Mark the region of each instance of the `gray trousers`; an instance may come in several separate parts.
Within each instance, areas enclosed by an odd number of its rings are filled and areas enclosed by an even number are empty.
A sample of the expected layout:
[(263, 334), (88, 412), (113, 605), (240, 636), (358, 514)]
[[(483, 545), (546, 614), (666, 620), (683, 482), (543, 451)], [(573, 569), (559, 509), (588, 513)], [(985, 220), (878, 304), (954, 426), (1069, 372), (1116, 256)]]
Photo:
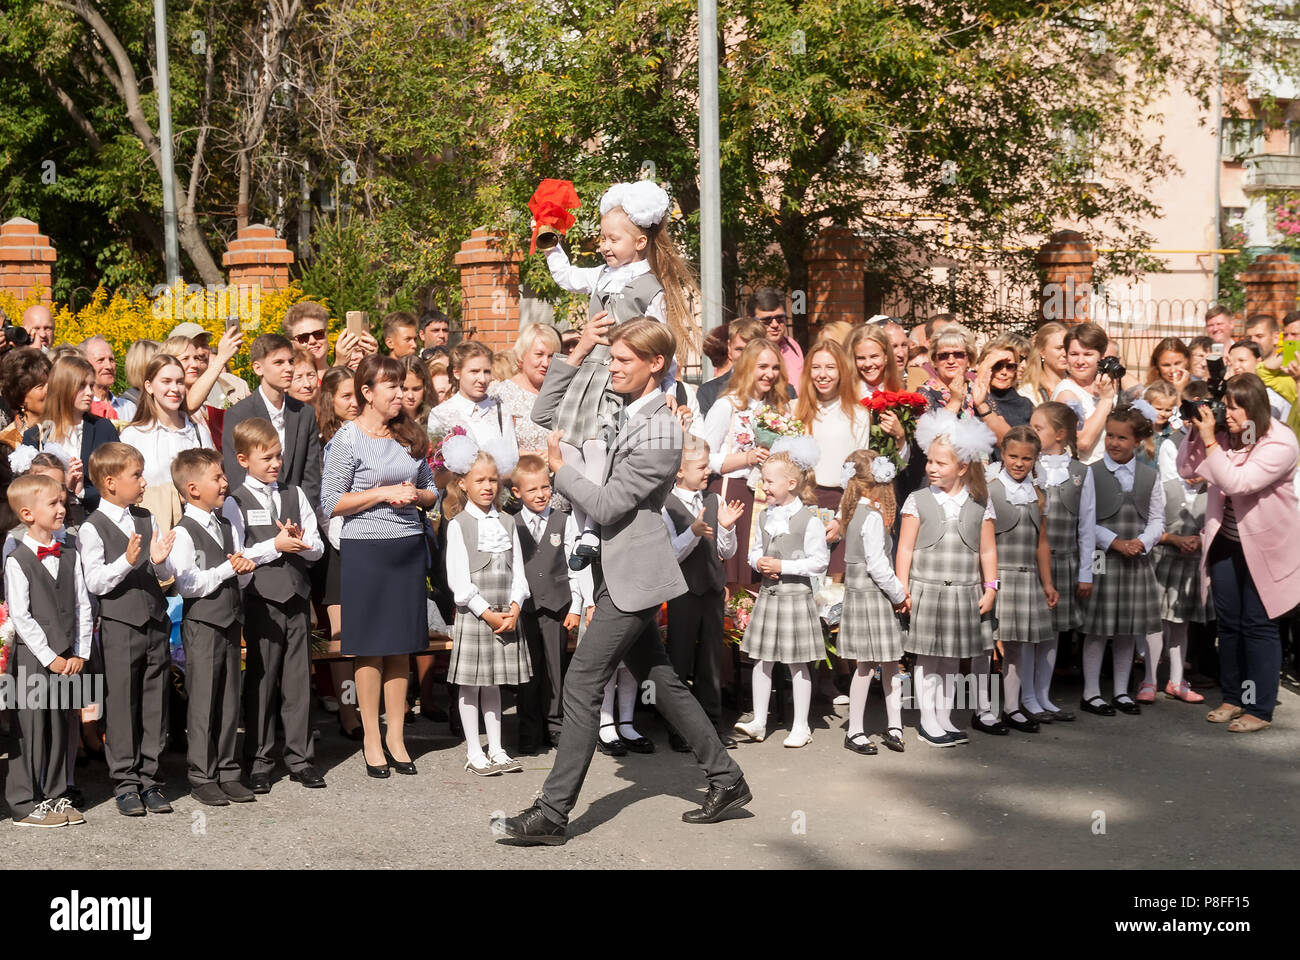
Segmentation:
[(731, 787), (742, 777), (742, 772), (723, 746), (712, 723), (671, 666), (656, 625), (657, 607), (632, 612), (620, 611), (611, 600), (598, 562), (594, 567), (596, 587), (594, 616), (570, 663), (564, 685), (564, 732), (551, 770), (538, 801), (548, 820), (566, 826), (592, 759), (598, 735), (600, 706), (606, 684), (622, 661), (642, 686), (649, 680), (657, 711), (689, 744), (712, 786)]
[[(12, 819), (23, 820), (43, 800), (56, 798), (66, 791), (68, 778), (68, 709), (37, 708), (12, 710), (5, 797)], [(52, 676), (23, 643), (15, 638), (10, 671), (15, 678), (15, 692), (22, 697), (16, 680), (39, 675)]]
[(519, 739), (521, 743), (542, 744), (549, 734), (560, 733), (563, 716), (562, 698), (563, 686), (563, 658), (566, 652), (568, 632), (563, 625), (568, 610), (560, 611), (536, 610), (522, 612), (519, 619), (521, 638), (527, 644), (534, 674), (527, 683), (520, 685), (518, 692)]
[(701, 595), (688, 593), (667, 601), (667, 651), (671, 664), (680, 678), (691, 677), (694, 695), (715, 727), (721, 722), (721, 675), (720, 668), (723, 645), (724, 593), (720, 590)]
[(240, 691), (240, 643), (242, 625), (237, 622), (225, 629), (194, 620), (183, 620), (181, 630), (186, 662), (188, 761), (188, 779), (193, 787), (214, 782), (230, 782), (239, 780), (240, 768), (235, 757)]
[(161, 786), (160, 761), (167, 733), (170, 672), (170, 620), (153, 621), (141, 628), (105, 619), (101, 623), (101, 646), (104, 662), (105, 685), (106, 759), (115, 794), (119, 796)]
[(250, 773), (269, 773), (274, 767), (272, 753), (275, 742), (275, 706), (278, 685), (280, 714), (285, 734), (284, 758), (290, 771), (299, 771), (314, 760), (309, 718), (311, 689), (310, 619), (309, 599), (297, 596), (282, 606), (251, 595), (245, 595), (245, 626), (246, 654), (243, 696), (244, 736), (244, 757)]

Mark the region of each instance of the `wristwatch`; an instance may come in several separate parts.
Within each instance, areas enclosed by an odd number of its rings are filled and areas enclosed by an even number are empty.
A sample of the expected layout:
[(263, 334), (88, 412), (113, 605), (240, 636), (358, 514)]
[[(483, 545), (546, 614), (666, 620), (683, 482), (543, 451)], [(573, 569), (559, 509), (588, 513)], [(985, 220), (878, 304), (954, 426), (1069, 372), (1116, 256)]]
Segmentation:
[(985, 412), (981, 413), (978, 409), (974, 409), (976, 416), (981, 419), (985, 418), (993, 413), (991, 406), (989, 406)]
[(992, 581), (987, 581), (983, 583), (983, 588), (986, 590), (998, 591), (1000, 586), (1000, 579), (996, 579)]

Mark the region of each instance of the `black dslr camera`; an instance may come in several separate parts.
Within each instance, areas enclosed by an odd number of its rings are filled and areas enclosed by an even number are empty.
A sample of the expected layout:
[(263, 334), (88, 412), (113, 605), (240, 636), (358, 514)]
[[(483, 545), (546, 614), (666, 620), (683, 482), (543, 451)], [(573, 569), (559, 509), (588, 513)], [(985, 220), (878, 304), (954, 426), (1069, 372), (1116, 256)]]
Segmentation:
[(0, 327), (3, 331), (5, 341), (5, 345), (0, 348), (0, 352), (6, 351), (10, 347), (20, 347), (30, 345), (32, 341), (30, 333), (22, 326), (12, 324), (4, 310), (0, 307)]
[(1101, 359), (1098, 364), (1098, 374), (1109, 378), (1118, 383), (1123, 379), (1127, 372), (1125, 367), (1117, 357), (1107, 356)]
[(1207, 399), (1182, 399), (1179, 408), (1180, 415), (1190, 431), (1194, 425), (1199, 419), (1199, 411), (1201, 407), (1208, 406), (1213, 415), (1216, 430), (1226, 430), (1226, 405), (1223, 399), (1226, 387), (1225, 378), (1225, 361), (1220, 357), (1212, 357), (1207, 359), (1208, 376), (1205, 382), (1209, 395)]

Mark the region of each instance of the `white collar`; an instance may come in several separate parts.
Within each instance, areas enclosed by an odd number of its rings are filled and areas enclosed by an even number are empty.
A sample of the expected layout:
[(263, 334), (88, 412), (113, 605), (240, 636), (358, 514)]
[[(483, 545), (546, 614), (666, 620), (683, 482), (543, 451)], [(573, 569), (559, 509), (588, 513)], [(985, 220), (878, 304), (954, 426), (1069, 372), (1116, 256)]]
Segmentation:
[(662, 396), (661, 391), (655, 390), (636, 400), (625, 404), (624, 413), (624, 422), (628, 421), (634, 416), (647, 407), (655, 400)]
[(616, 267), (605, 266), (604, 283), (622, 281), (626, 283), (641, 275), (649, 272), (650, 267), (647, 259), (641, 259)]
[(680, 500), (688, 505), (693, 505), (694, 499), (698, 494), (702, 500), (706, 491), (692, 491), (678, 486), (674, 486), (672, 493)]
[(1119, 464), (1112, 460), (1108, 454), (1103, 454), (1103, 461), (1107, 469), (1113, 473), (1118, 473), (1122, 472), (1131, 475), (1135, 474), (1136, 457), (1130, 459), (1127, 463)]
[(49, 544), (43, 544), (37, 541), (28, 533), (23, 535), (22, 543), (27, 546), (35, 554), (39, 548), (47, 548), (57, 544), (62, 544), (62, 539), (57, 531), (55, 531)]
[(489, 519), (499, 516), (495, 507), (485, 512), (475, 504), (471, 502), (466, 505), (465, 510), (477, 519), (482, 520)]
[(783, 520), (788, 520), (804, 506), (803, 502), (797, 497), (783, 505), (769, 505), (766, 509), (766, 514), (769, 518)]
[(1049, 467), (1068, 466), (1071, 456), (1068, 451), (1060, 454), (1041, 454), (1039, 458), (1039, 462), (1044, 465)]
[(129, 515), (129, 506), (119, 506), (110, 502), (106, 499), (101, 497), (100, 503), (98, 509), (105, 514), (105, 516), (115, 524), (120, 525)]
[(941, 505), (945, 502), (951, 502), (959, 506), (965, 503), (969, 496), (969, 490), (964, 486), (955, 494), (948, 494), (932, 484), (928, 488)]
[(202, 525), (206, 529), (210, 529), (211, 524), (216, 520), (216, 514), (199, 507), (192, 503), (187, 503), (184, 508), (184, 514)]
[(484, 413), (494, 408), (499, 401), (489, 394), (479, 401), (474, 401), (458, 391), (454, 396), (444, 403), (444, 407), (454, 404), (471, 412)]
[(524, 506), (523, 509), (529, 520), (535, 519), (540, 520), (544, 523), (548, 520), (551, 513), (551, 508), (548, 504), (540, 513), (533, 511), (530, 507)]
[(282, 397), (280, 405), (278, 408), (273, 404), (263, 385), (259, 384), (258, 390), (269, 413), (273, 415), (281, 415), (285, 412), (287, 399), (287, 393)]
[(1037, 494), (1033, 480), (1033, 474), (1032, 470), (1022, 481), (1015, 481), (1000, 464), (993, 465), (998, 469), (990, 469), (990, 479), (999, 479), (1003, 486), (1008, 502), (1014, 505), (1024, 505), (1037, 500)]
[(249, 487), (254, 493), (264, 494), (268, 496), (275, 495), (279, 490), (278, 484), (274, 482), (270, 483), (265, 483), (254, 478), (250, 475), (246, 475), (245, 480), (245, 485)]
[(183, 423), (181, 427), (177, 428), (172, 428), (163, 423), (161, 420), (156, 419), (152, 426), (141, 428), (146, 431), (155, 430), (176, 435), (185, 435), (193, 431), (197, 434), (197, 428), (194, 421), (186, 414), (182, 414)]

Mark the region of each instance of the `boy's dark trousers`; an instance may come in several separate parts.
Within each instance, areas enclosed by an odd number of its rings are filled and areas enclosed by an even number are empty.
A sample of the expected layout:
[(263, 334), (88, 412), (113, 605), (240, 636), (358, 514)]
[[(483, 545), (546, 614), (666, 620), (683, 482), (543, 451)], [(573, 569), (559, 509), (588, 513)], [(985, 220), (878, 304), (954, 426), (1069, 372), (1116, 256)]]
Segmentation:
[(167, 735), (170, 674), (170, 620), (153, 620), (140, 627), (102, 618), (100, 635), (105, 677), (106, 760), (117, 797), (163, 785), (160, 767), (160, 759)]
[[(26, 818), (41, 801), (61, 796), (67, 789), (68, 763), (68, 710), (48, 708), (15, 709), (11, 720), (5, 798), (12, 818), (19, 820)], [(15, 639), (10, 669), (18, 696), (24, 696), (27, 678), (42, 674), (48, 682), (54, 676), (22, 642)], [(55, 689), (49, 686), (46, 700), (55, 695)]]
[(274, 767), (272, 755), (275, 739), (275, 701), (277, 684), (280, 690), (280, 712), (285, 734), (284, 757), (289, 770), (297, 772), (313, 762), (313, 750), (309, 717), (311, 694), (310, 614), (308, 597), (295, 596), (282, 605), (250, 593), (244, 597), (246, 656), (243, 697), (244, 735), (244, 758), (250, 774), (270, 773)]
[[(546, 745), (549, 736), (560, 734), (563, 716), (563, 661), (567, 651), (568, 632), (562, 624), (569, 610), (555, 611), (533, 608), (520, 611), (520, 626), (533, 668), (533, 677), (518, 689), (519, 743), (524, 746)], [(532, 607), (531, 602), (526, 602), (525, 607)]]
[(715, 728), (721, 723), (721, 679), (720, 666), (723, 643), (724, 591), (719, 590), (700, 594), (686, 593), (667, 601), (667, 653), (674, 670), (682, 679), (693, 678), (692, 692)]
[(188, 700), (188, 777), (192, 787), (215, 782), (234, 782), (239, 780), (240, 770), (235, 754), (240, 694), (240, 642), (243, 625), (237, 620), (224, 628), (197, 620), (187, 619), (182, 622), (182, 638), (186, 661), (186, 681)]

